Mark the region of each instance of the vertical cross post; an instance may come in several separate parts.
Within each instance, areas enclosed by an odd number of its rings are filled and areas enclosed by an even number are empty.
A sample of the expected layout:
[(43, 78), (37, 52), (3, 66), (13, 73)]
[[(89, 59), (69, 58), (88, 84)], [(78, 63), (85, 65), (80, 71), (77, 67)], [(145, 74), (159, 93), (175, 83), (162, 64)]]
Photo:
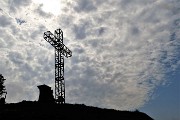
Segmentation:
[(61, 52), (59, 52), (56, 48), (55, 51), (55, 99), (56, 99), (58, 103), (65, 103), (65, 87), (64, 72), (64, 57)]

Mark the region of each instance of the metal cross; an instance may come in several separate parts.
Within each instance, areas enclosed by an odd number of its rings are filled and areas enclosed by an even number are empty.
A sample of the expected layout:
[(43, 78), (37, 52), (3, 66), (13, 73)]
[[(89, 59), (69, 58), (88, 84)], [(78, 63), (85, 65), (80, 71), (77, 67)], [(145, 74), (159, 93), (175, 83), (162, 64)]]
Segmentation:
[(64, 56), (67, 57), (67, 58), (72, 56), (72, 52), (63, 44), (63, 31), (61, 29), (57, 29), (56, 31), (55, 29), (54, 36), (50, 31), (44, 32), (44, 36), (43, 36), (45, 40), (51, 44), (55, 49), (55, 99), (56, 103), (64, 104), (65, 102), (65, 88), (64, 71)]

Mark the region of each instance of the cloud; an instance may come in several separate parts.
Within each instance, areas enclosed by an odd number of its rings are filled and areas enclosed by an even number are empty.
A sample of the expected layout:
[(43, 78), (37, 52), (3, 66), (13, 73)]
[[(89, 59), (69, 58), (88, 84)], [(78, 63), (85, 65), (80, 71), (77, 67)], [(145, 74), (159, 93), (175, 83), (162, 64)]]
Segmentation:
[(39, 14), (39, 16), (41, 16), (45, 18), (49, 18), (53, 16), (51, 15), (53, 14), (47, 13), (42, 10), (43, 4), (40, 4), (37, 9), (36, 8), (34, 12)]
[[(65, 60), (66, 101), (72, 103), (83, 103), (89, 105), (94, 105), (100, 107), (105, 107), (117, 109), (135, 109), (142, 106), (151, 99), (155, 88), (166, 81), (166, 74), (170, 72), (174, 72), (180, 65), (178, 52), (180, 36), (179, 35), (179, 14), (178, 10), (179, 2), (175, 0), (170, 1), (158, 1), (152, 0), (148, 1), (138, 0), (122, 0), (118, 1), (114, 0), (111, 1), (105, 0), (94, 1), (82, 0), (76, 1), (63, 1), (64, 8), (62, 8), (60, 16), (53, 16), (53, 14), (49, 17), (49, 13), (44, 12), (40, 5), (27, 1), (21, 4), (14, 4), (13, 8), (16, 9), (16, 12), (9, 14), (5, 3), (2, 4), (3, 16), (0, 17), (0, 30), (2, 34), (0, 37), (0, 54), (1, 52), (0, 72), (5, 76), (8, 93), (7, 102), (13, 102), (20, 101), (24, 99), (33, 100), (37, 99), (38, 90), (35, 86), (42, 84), (47, 84), (54, 88), (54, 48), (43, 39), (43, 32), (51, 30), (52, 34), (59, 27), (63, 30), (64, 36), (64, 43), (73, 53), (72, 57)], [(15, 22), (15, 18), (20, 18), (28, 22), (20, 26)], [(18, 8), (23, 8), (27, 11), (25, 12)]]
[(8, 2), (10, 6), (10, 11), (13, 12), (17, 12), (19, 8), (20, 9), (21, 9), (26, 6), (30, 5), (31, 1), (32, 0), (9, 0)]
[(86, 37), (86, 26), (88, 26), (84, 24), (82, 25), (75, 25), (74, 28), (74, 32), (76, 35), (75, 34), (76, 38), (77, 39), (85, 39)]
[(74, 9), (78, 12), (90, 12), (96, 10), (96, 6), (95, 8), (93, 1), (85, 0), (78, 0), (77, 2), (77, 6), (74, 7)]
[(0, 16), (0, 22), (1, 20), (0, 27), (6, 27), (11, 24), (11, 20), (10, 20), (5, 16), (1, 15), (3, 16)]

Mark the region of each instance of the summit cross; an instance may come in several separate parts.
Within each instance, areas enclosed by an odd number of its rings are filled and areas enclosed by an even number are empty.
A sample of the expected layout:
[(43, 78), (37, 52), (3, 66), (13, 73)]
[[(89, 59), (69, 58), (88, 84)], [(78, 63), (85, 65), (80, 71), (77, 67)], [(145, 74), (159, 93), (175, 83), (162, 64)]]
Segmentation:
[(45, 31), (43, 36), (45, 40), (51, 44), (55, 49), (55, 99), (56, 103), (60, 104), (64, 104), (65, 102), (65, 88), (64, 71), (64, 55), (67, 58), (72, 56), (72, 52), (63, 44), (63, 31), (61, 29), (57, 29), (56, 31), (55, 29), (54, 35), (49, 31), (46, 32)]

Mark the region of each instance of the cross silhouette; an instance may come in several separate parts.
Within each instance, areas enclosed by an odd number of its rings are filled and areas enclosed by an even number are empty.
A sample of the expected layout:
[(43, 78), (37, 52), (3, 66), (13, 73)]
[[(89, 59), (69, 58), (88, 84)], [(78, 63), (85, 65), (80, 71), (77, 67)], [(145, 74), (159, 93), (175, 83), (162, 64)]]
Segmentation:
[(64, 56), (67, 57), (67, 58), (72, 56), (72, 52), (63, 44), (63, 31), (61, 29), (57, 29), (56, 31), (55, 29), (54, 36), (50, 31), (44, 32), (44, 36), (43, 36), (45, 40), (51, 44), (55, 49), (55, 99), (57, 103), (61, 103), (61, 104), (65, 103), (65, 89), (64, 72)]

